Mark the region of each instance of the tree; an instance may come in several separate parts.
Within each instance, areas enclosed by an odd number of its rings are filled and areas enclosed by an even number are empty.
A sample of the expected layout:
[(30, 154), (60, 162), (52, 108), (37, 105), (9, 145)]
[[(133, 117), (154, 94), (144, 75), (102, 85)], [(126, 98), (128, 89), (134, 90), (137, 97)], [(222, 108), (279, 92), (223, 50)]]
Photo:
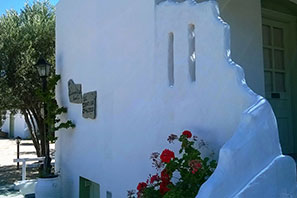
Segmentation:
[[(55, 74), (55, 8), (46, 0), (41, 2), (35, 0), (32, 5), (27, 3), (23, 9), (19, 13), (14, 10), (9, 11), (0, 17), (0, 68), (1, 72), (0, 81), (0, 111), (4, 111), (8, 110), (14, 112), (19, 111), (23, 114), (32, 138), (34, 146), (36, 150), (37, 156), (45, 156), (49, 155), (49, 141), (55, 141), (54, 132), (60, 128), (75, 127), (71, 121), (59, 123), (58, 115), (66, 112), (66, 108), (59, 108), (55, 99), (55, 86), (60, 77)], [(51, 75), (48, 79), (48, 90), (43, 94), (42, 87), (38, 72), (34, 65), (40, 57), (45, 58), (51, 65)], [(48, 116), (46, 120), (43, 109), (43, 103), (47, 103)], [(44, 172), (45, 175), (50, 173), (50, 166), (48, 166)], [(49, 132), (46, 134), (45, 125), (49, 125)]]
[[(2, 127), (6, 118), (6, 111), (1, 111), (0, 109), (0, 127)], [(1, 133), (1, 128), (0, 131)]]

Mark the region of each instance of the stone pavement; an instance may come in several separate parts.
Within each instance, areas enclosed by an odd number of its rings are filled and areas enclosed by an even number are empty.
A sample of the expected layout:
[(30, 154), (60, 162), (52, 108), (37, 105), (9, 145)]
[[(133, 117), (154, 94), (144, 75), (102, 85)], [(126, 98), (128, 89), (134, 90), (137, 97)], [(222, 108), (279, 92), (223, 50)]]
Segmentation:
[[(20, 169), (17, 171), (17, 164), (13, 162), (17, 155), (17, 148), (15, 140), (4, 139), (0, 139), (0, 198), (5, 198), (9, 197), (14, 198), (24, 198), (18, 191), (13, 191), (12, 187), (13, 187), (14, 182), (21, 180), (21, 163), (20, 164)], [(20, 158), (36, 158), (36, 152), (31, 140), (22, 140), (20, 146)], [(38, 175), (38, 168), (33, 168), (27, 167), (27, 179), (35, 179)], [(54, 145), (51, 145), (51, 153), (54, 149)], [(35, 162), (30, 162), (27, 164), (31, 164)]]
[[(13, 159), (15, 159), (17, 155), (17, 148), (15, 140), (5, 139), (0, 139), (0, 167), (4, 166), (15, 165), (17, 164), (13, 162)], [(37, 157), (35, 151), (34, 147), (31, 140), (22, 140), (20, 146), (20, 158), (33, 158)]]
[(24, 196), (18, 191), (13, 190), (13, 185), (3, 185), (5, 186), (0, 186), (0, 198), (24, 198)]

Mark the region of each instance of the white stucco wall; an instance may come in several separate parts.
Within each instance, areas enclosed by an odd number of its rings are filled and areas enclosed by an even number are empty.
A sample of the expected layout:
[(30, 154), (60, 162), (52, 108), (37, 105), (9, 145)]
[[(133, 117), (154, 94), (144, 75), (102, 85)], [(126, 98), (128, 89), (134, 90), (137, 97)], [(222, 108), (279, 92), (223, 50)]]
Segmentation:
[[(68, 108), (68, 118), (74, 121), (76, 125), (75, 130), (59, 134), (60, 138), (56, 146), (62, 153), (60, 158), (64, 192), (64, 197), (78, 197), (78, 189), (79, 175), (100, 184), (101, 192), (104, 198), (107, 190), (112, 192), (114, 197), (122, 197), (128, 189), (135, 188), (131, 184), (131, 177), (135, 181), (142, 180), (151, 166), (148, 158), (152, 150), (159, 150), (159, 140), (166, 140), (167, 134), (160, 134), (156, 131), (151, 134), (147, 123), (160, 121), (150, 116), (151, 112), (144, 102), (140, 102), (139, 97), (143, 97), (141, 101), (153, 101), (151, 89), (155, 87), (154, 82), (153, 54), (154, 38), (154, 2), (145, 0), (105, 1), (90, 0), (86, 2), (77, 0), (61, 0), (57, 7), (57, 72), (62, 74), (59, 93), (61, 103)], [(70, 104), (68, 98), (67, 85), (68, 79), (73, 79), (77, 83), (82, 83), (83, 92), (97, 90), (97, 120), (82, 119), (82, 105)], [(142, 120), (144, 109), (147, 114), (147, 121)], [(144, 166), (140, 167), (135, 162), (142, 162)], [(121, 124), (111, 124), (120, 120)], [(133, 162), (127, 166), (128, 161)], [(136, 149), (140, 152), (133, 153)], [(132, 138), (136, 140), (131, 142)]]
[[(138, 182), (146, 180), (148, 174), (153, 172), (149, 156), (153, 151), (161, 151), (169, 145), (165, 142), (170, 133), (178, 133), (185, 129), (189, 129), (196, 135), (208, 142), (217, 154), (221, 148), (218, 169), (203, 187), (198, 196), (202, 198), (231, 197), (239, 193), (249, 195), (249, 190), (245, 186), (266, 167), (279, 167), (271, 162), (281, 154), (275, 118), (269, 104), (246, 86), (242, 69), (230, 59), (229, 26), (218, 17), (216, 4), (213, 0), (197, 5), (190, 1), (179, 4), (165, 3), (155, 6), (153, 1), (142, 0), (108, 1), (89, 0), (85, 2), (77, 0), (61, 0), (57, 8), (57, 72), (62, 75), (57, 94), (59, 103), (68, 108), (68, 114), (63, 118), (75, 121), (76, 129), (58, 132), (59, 138), (56, 147), (57, 171), (61, 173), (63, 197), (78, 197), (79, 183), (80, 176), (100, 184), (100, 193), (103, 198), (108, 190), (117, 198), (126, 197), (127, 190), (135, 189)], [(67, 86), (70, 79), (81, 84), (83, 93), (97, 90), (97, 117), (94, 121), (82, 118), (82, 105), (69, 103)], [(191, 82), (188, 66), (188, 24), (195, 24), (196, 45), (196, 82)], [(174, 32), (174, 84), (171, 88), (168, 83), (168, 32)], [(278, 177), (267, 173), (266, 178), (278, 179)], [(292, 160), (281, 167), (292, 167)], [(258, 149), (260, 154), (254, 155)], [(292, 182), (290, 188), (295, 189)], [(218, 188), (223, 185), (223, 189)], [(266, 141), (267, 145), (262, 144)]]

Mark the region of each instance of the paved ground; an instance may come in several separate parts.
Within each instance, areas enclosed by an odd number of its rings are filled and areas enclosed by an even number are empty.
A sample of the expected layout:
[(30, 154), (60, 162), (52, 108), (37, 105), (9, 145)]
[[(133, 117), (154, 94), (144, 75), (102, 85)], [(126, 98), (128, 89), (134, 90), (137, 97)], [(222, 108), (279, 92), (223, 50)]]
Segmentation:
[[(15, 165), (17, 164), (13, 163), (13, 159), (16, 158), (17, 152), (17, 148), (15, 140), (4, 139), (0, 139), (0, 156), (1, 154), (0, 163), (0, 167), (5, 166), (11, 165)], [(20, 158), (32, 158), (37, 157), (35, 151), (34, 147), (31, 140), (22, 140), (20, 146)]]
[[(0, 198), (5, 198), (9, 197), (18, 198), (24, 197), (17, 192), (12, 190), (11, 188), (15, 181), (21, 181), (21, 162), (20, 165), (20, 170), (17, 170), (17, 165), (13, 161), (16, 157), (17, 146), (16, 145), (15, 140), (0, 139)], [(35, 148), (30, 140), (22, 140), (20, 146), (20, 158), (36, 158)], [(27, 167), (27, 179), (35, 179), (38, 175), (37, 168), (33, 168)], [(53, 153), (54, 145), (51, 145), (51, 150)]]

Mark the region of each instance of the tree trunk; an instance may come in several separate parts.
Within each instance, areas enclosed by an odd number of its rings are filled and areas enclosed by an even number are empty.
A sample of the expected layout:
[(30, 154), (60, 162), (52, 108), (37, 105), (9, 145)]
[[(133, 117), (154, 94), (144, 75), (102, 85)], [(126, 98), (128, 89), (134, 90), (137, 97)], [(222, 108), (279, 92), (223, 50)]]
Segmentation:
[(38, 133), (38, 127), (36, 127), (36, 123), (34, 122), (36, 122), (33, 116), (32, 115), (31, 110), (27, 110), (31, 124), (32, 124), (34, 133), (33, 132), (34, 138), (34, 139), (37, 143), (39, 148), (38, 158), (39, 157), (43, 156), (41, 155), (42, 151), (41, 153), (41, 147), (39, 138)]
[(36, 150), (36, 153), (39, 158), (41, 155), (41, 151), (39, 142), (38, 137), (36, 134), (36, 131), (33, 131), (32, 124), (30, 121), (29, 116), (26, 110), (22, 110), (22, 114), (24, 115), (25, 121), (27, 125), (32, 138), (33, 144)]
[(36, 122), (39, 132), (39, 137), (41, 148), (40, 147), (41, 151), (41, 156), (45, 156), (47, 154), (45, 153), (46, 149), (44, 147), (44, 146), (46, 143), (44, 141), (45, 138), (44, 137), (45, 134), (44, 129), (44, 119), (43, 119), (41, 114), (36, 111), (37, 110), (32, 109), (32, 111), (31, 111)]

